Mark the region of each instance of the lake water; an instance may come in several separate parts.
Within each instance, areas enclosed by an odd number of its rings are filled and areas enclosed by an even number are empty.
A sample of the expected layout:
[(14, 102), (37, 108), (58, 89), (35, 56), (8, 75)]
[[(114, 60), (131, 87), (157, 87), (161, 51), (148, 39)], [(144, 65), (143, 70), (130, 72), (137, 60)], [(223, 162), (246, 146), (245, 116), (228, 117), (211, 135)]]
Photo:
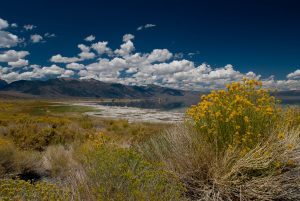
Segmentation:
[(125, 119), (129, 121), (130, 122), (141, 122), (164, 123), (173, 123), (182, 121), (184, 116), (184, 109), (172, 110), (167, 111), (155, 109), (146, 109), (133, 107), (129, 107), (111, 106), (99, 105), (96, 103), (92, 103), (88, 102), (90, 103), (75, 103), (74, 105), (86, 106), (90, 106), (100, 111), (98, 111), (85, 113), (85, 114), (93, 116), (103, 117), (104, 118), (121, 119)]

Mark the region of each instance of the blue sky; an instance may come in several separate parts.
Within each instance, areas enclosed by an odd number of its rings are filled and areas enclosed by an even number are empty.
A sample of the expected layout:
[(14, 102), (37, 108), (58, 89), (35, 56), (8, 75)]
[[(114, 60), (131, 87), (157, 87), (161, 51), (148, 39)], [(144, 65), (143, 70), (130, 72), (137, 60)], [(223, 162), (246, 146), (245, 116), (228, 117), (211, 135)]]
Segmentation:
[[(82, 1), (32, 0), (1, 2), (0, 11), (2, 26), (0, 20), (0, 77), (10, 82), (21, 79), (46, 79), (56, 77), (94, 78), (98, 80), (128, 84), (158, 84), (177, 88), (194, 89), (208, 89), (221, 87), (228, 82), (237, 80), (244, 76), (261, 79), (269, 86), (285, 89), (299, 89), (300, 67), (300, 4), (295, 0), (284, 0), (220, 1), (198, 1), (194, 0), (152, 1), (104, 1), (88, 0)], [(86, 42), (85, 38), (91, 35), (96, 39)], [(124, 34), (130, 34), (130, 39), (123, 39)], [(126, 52), (119, 46), (123, 44)], [(6, 58), (8, 53), (13, 58)]]

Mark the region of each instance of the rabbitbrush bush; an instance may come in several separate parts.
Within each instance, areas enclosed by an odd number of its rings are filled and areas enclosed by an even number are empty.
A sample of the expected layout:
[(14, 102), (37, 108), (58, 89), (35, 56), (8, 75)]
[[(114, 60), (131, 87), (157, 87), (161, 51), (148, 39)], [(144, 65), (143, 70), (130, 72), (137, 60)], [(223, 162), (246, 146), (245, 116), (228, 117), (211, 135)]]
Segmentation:
[(241, 82), (229, 84), (226, 89), (213, 92), (207, 96), (203, 96), (199, 104), (188, 109), (187, 114), (188, 119), (185, 123), (174, 126), (161, 135), (154, 136), (148, 141), (137, 147), (144, 156), (150, 160), (163, 163), (168, 171), (172, 172), (179, 177), (187, 189), (186, 196), (190, 200), (213, 201), (239, 201), (262, 200), (266, 201), (277, 200), (300, 200), (300, 108), (280, 108), (277, 100), (261, 87), (261, 83), (255, 80), (245, 80)]
[(69, 191), (54, 184), (52, 184), (44, 182), (40, 182), (33, 184), (29, 182), (23, 180), (15, 179), (0, 179), (0, 200), (3, 201), (9, 201), (14, 200), (19, 201), (30, 201), (62, 201), (71, 200), (71, 196)]
[(256, 145), (261, 139), (266, 138), (278, 119), (280, 109), (277, 104), (278, 101), (272, 96), (269, 95), (268, 91), (262, 89), (262, 83), (258, 81), (244, 79), (243, 83), (238, 82), (226, 85), (226, 90), (213, 91), (208, 95), (202, 96), (198, 105), (193, 106), (187, 110), (187, 115), (192, 118), (196, 128), (202, 134), (206, 141), (215, 144), (215, 148), (217, 152), (221, 151), (221, 152), (228, 148), (238, 147), (241, 148), (241, 154), (244, 154)]

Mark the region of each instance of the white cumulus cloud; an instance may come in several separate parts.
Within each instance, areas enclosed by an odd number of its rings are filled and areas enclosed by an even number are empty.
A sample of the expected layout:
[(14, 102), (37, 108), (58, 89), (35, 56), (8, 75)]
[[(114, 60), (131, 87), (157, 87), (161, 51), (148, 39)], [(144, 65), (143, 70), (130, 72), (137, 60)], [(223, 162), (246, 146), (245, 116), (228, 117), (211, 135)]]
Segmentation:
[(116, 54), (125, 57), (123, 56), (128, 56), (131, 52), (135, 50), (134, 44), (133, 44), (131, 40), (128, 41), (124, 43), (120, 46), (120, 49), (117, 49), (113, 52)]
[(66, 68), (74, 70), (80, 70), (84, 69), (84, 65), (83, 64), (75, 63), (69, 63), (71, 64), (67, 64), (66, 67)]
[(300, 69), (297, 70), (296, 70), (293, 72), (288, 74), (287, 77), (289, 79), (300, 79)]
[(166, 49), (154, 49), (149, 55), (147, 59), (148, 59), (150, 63), (155, 62), (163, 62), (170, 59), (171, 58), (173, 54)]
[(43, 39), (44, 38), (40, 35), (38, 34), (34, 34), (30, 36), (31, 41), (34, 43), (38, 43), (42, 41)]
[(0, 19), (0, 30), (3, 29), (7, 28), (9, 25), (7, 21), (1, 18)]
[(99, 42), (92, 44), (91, 48), (92, 46), (92, 50), (93, 49), (99, 54), (105, 54), (103, 53), (111, 54), (112, 52), (112, 51), (108, 46), (107, 48), (108, 42), (106, 41), (101, 41), (103, 42)]
[(59, 54), (52, 56), (50, 59), (51, 62), (58, 63), (68, 63), (77, 62), (81, 60), (80, 58), (74, 57), (65, 57), (60, 54)]
[(84, 40), (90, 42), (95, 40), (95, 36), (93, 35), (89, 35), (91, 36), (87, 36)]
[(123, 37), (123, 42), (126, 42), (130, 40), (133, 40), (135, 36), (131, 34), (125, 34)]
[(92, 52), (82, 52), (77, 55), (79, 56), (81, 60), (91, 59), (95, 58), (96, 55)]
[[(96, 42), (88, 45), (82, 44), (77, 45), (80, 51), (78, 54), (68, 57), (57, 54), (51, 57), (50, 61), (56, 63), (64, 63), (66, 67), (62, 67), (55, 64), (48, 66), (42, 66), (34, 64), (29, 65), (29, 61), (24, 58), (30, 53), (26, 51), (9, 50), (0, 52), (0, 62), (7, 63), (5, 67), (0, 67), (0, 78), (10, 82), (22, 79), (26, 80), (35, 79), (61, 77), (78, 77), (81, 79), (86, 79), (91, 78), (106, 82), (114, 82), (131, 85), (142, 85), (153, 84), (162, 86), (187, 90), (199, 90), (203, 91), (222, 88), (228, 83), (235, 81), (239, 81), (244, 77), (262, 80), (265, 87), (269, 87), (280, 90), (300, 90), (300, 69), (294, 71), (288, 74), (286, 79), (277, 80), (272, 76), (264, 78), (252, 71), (244, 72), (238, 71), (233, 65), (229, 64), (221, 66), (212, 66), (205, 63), (197, 64), (192, 61), (190, 56), (196, 54), (173, 53), (167, 49), (154, 49), (147, 52), (137, 52), (133, 40), (135, 35), (129, 34), (125, 34), (122, 39), (123, 41), (119, 48), (113, 49), (108, 46), (108, 41)], [(20, 39), (16, 36), (14, 39), (16, 43), (1, 42), (9, 45), (1, 45), (9, 48), (17, 44)], [(51, 36), (45, 34), (35, 40), (39, 42)], [(152, 25), (147, 26), (143, 25), (142, 29), (153, 27)], [(0, 37), (4, 31), (6, 35), (11, 33), (1, 30)], [(95, 40), (91, 38), (91, 41)]]
[(21, 51), (10, 50), (6, 51), (2, 53), (0, 53), (0, 62), (15, 62), (27, 56), (28, 54), (29, 56), (29, 52), (27, 51)]
[(18, 36), (15, 35), (11, 33), (4, 31), (0, 31), (0, 48), (10, 48), (15, 46), (19, 43), (19, 39)]
[(59, 77), (63, 78), (66, 77), (71, 77), (75, 74), (74, 71), (70, 70), (65, 70)]
[(96, 55), (92, 52), (90, 52), (90, 47), (87, 46), (83, 44), (79, 44), (78, 47), (81, 51), (82, 52), (77, 55), (79, 56), (81, 60), (91, 59), (95, 58)]
[(14, 62), (8, 62), (8, 66), (9, 65), (16, 68), (19, 67), (27, 66), (29, 64), (28, 60), (20, 59)]

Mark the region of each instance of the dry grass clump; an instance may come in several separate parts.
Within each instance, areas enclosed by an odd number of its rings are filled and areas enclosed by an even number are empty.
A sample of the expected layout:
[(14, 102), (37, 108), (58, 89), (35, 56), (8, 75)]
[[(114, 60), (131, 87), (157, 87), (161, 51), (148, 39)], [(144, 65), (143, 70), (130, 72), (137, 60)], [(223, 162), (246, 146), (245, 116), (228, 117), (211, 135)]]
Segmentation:
[(43, 154), (41, 162), (43, 169), (47, 172), (47, 176), (46, 180), (51, 182), (58, 183), (68, 189), (70, 193), (70, 200), (90, 200), (90, 190), (87, 184), (88, 178), (85, 170), (82, 165), (77, 159), (80, 154), (79, 152), (75, 152), (73, 146), (53, 145), (55, 146), (49, 146)]
[(26, 174), (26, 173), (31, 171), (36, 172), (41, 172), (40, 166), (40, 162), (41, 154), (33, 151), (21, 151), (9, 140), (4, 138), (0, 138), (0, 178), (9, 177), (14, 177), (18, 175)]
[(74, 169), (78, 168), (79, 164), (74, 160), (73, 152), (74, 152), (72, 147), (70, 146), (68, 147), (60, 145), (52, 145), (54, 146), (49, 146), (43, 154), (43, 156), (41, 160), (41, 166), (42, 164), (44, 170), (49, 174), (48, 176), (52, 178), (57, 178), (55, 179), (63, 180), (67, 179), (70, 175), (70, 172), (76, 171)]
[[(296, 108), (281, 109), (274, 98), (269, 96), (265, 90), (255, 87), (261, 83), (254, 81), (244, 80), (244, 83), (228, 85), (228, 91), (218, 91), (201, 99), (205, 102), (191, 108), (188, 114), (192, 119), (180, 125), (173, 126), (161, 135), (152, 138), (143, 144), (137, 147), (144, 157), (152, 161), (162, 162), (168, 171), (172, 172), (180, 178), (187, 188), (186, 197), (191, 200), (215, 201), (240, 200), (246, 201), (251, 200), (300, 200), (300, 110)], [(261, 105), (253, 103), (263, 98)], [(226, 118), (232, 119), (226, 123)], [(232, 91), (232, 87), (237, 89)], [(225, 110), (229, 110), (227, 114)]]
[[(293, 129), (283, 129), (279, 132), (284, 133), (284, 136), (278, 136), (278, 131), (270, 134), (270, 136), (268, 140), (254, 148), (244, 156), (236, 159), (233, 155), (229, 153), (222, 163), (224, 168), (218, 173), (221, 185), (223, 183), (222, 191), (227, 192), (229, 188), (233, 195), (232, 197), (237, 197), (243, 200), (300, 200), (300, 179), (299, 175), (300, 171), (300, 136), (300, 127)], [(228, 166), (228, 161), (235, 161), (233, 164)]]
[(170, 129), (163, 135), (151, 139), (150, 141), (139, 147), (145, 157), (151, 160), (163, 162), (168, 170), (176, 174), (186, 186), (188, 190), (186, 196), (192, 200), (216, 201), (235, 200), (299, 200), (300, 198), (300, 141), (300, 127), (292, 129), (282, 128), (280, 132), (276, 131), (272, 132), (267, 140), (260, 143), (242, 157), (238, 148), (228, 150), (221, 156), (214, 153), (213, 145), (206, 143), (196, 131), (185, 125), (179, 125)]

